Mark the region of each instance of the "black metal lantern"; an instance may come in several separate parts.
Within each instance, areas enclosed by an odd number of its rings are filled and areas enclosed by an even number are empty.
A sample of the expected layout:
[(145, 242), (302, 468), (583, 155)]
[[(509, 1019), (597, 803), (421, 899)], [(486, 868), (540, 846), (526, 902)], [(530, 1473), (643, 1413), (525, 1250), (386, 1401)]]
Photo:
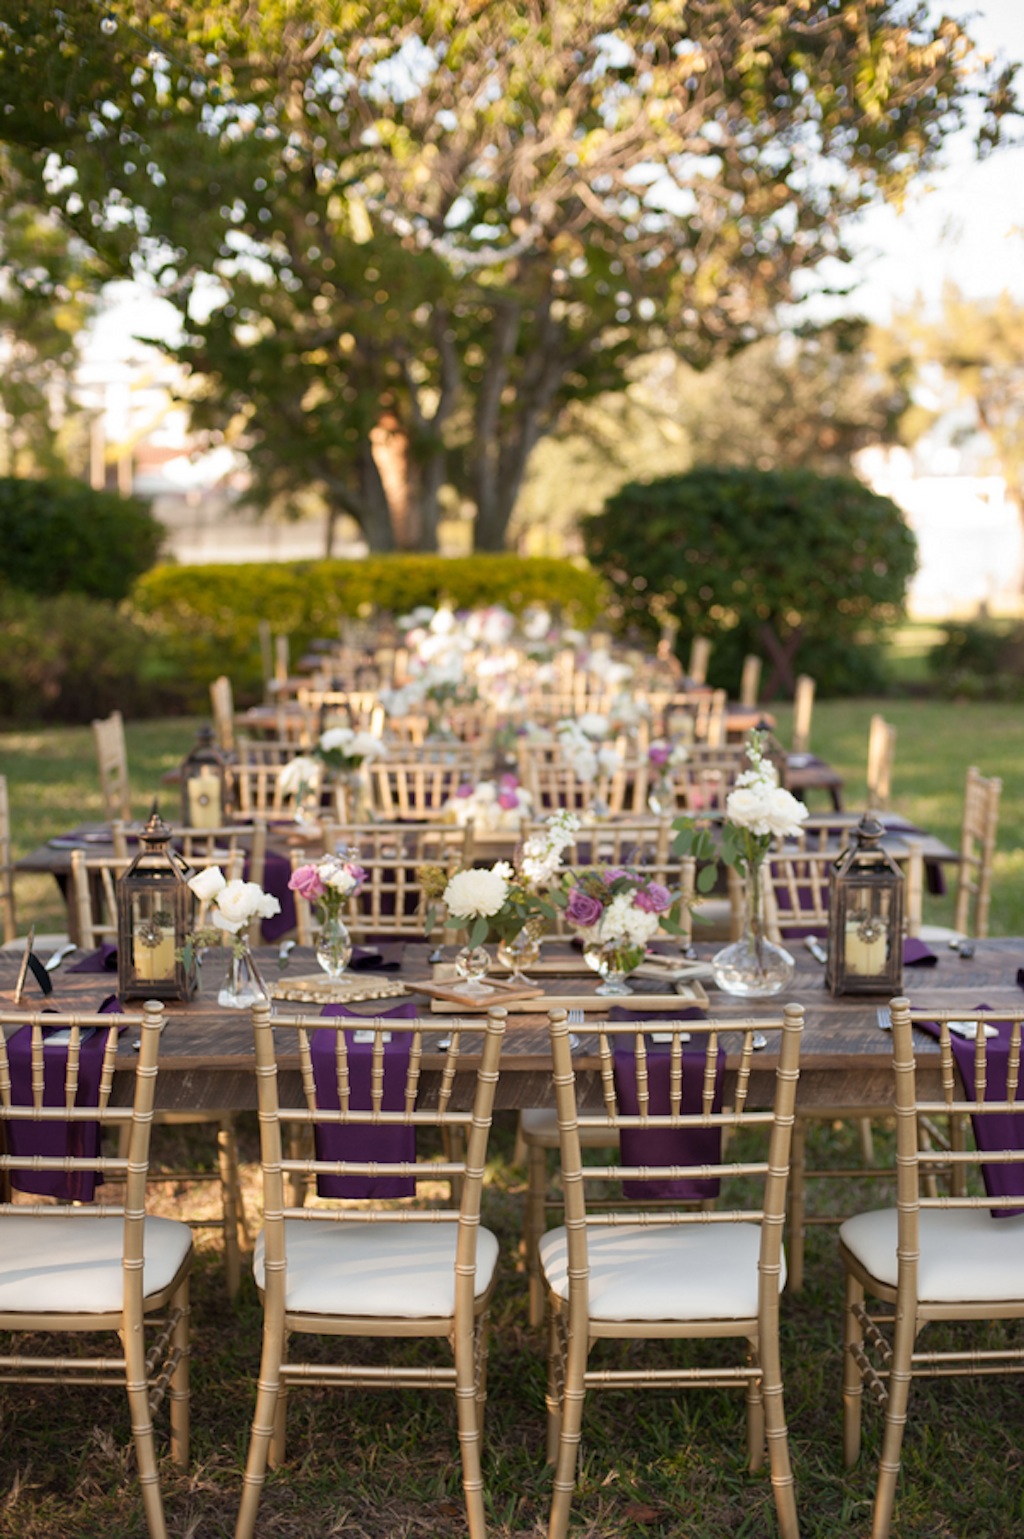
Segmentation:
[(195, 745), (183, 761), (181, 767), (182, 823), (188, 827), (212, 829), (222, 825), (229, 810), (230, 790), (230, 779), (225, 755), (216, 743), (214, 731), (211, 726), (205, 725), (199, 729)]
[(830, 872), (829, 897), (829, 941), (826, 983), (832, 994), (881, 994), (893, 997), (901, 992), (903, 973), (904, 876), (896, 863), (878, 843), (885, 832), (880, 822), (868, 812), (855, 829), (855, 843), (841, 853)]
[(139, 836), (140, 850), (118, 881), (118, 961), (119, 995), (123, 999), (187, 1000), (197, 987), (194, 959), (187, 966), (181, 955), (190, 935), (194, 898), (187, 884), (189, 869), (180, 855), (170, 847), (171, 831), (154, 807), (150, 818)]

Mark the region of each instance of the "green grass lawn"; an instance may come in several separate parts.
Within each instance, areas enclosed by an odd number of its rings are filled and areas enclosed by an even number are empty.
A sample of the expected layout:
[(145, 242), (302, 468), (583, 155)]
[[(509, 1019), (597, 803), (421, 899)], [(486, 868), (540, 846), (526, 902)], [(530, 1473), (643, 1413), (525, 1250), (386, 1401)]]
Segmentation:
[[(270, 1539), (440, 1539), (464, 1533), (452, 1396), (296, 1390), (290, 1398), (288, 1464), (268, 1479), (258, 1532)], [(776, 1532), (768, 1474), (745, 1471), (742, 1395), (710, 1390), (689, 1395), (595, 1393), (585, 1408), (581, 1478), (570, 1530), (579, 1539), (758, 1539)], [(992, 923), (994, 933), (1024, 933), (1024, 879), (1018, 762), (1024, 749), (1024, 717), (1012, 707), (903, 701), (822, 702), (815, 711), (811, 746), (847, 773), (847, 807), (862, 804), (869, 716), (879, 708), (898, 726), (894, 803), (901, 812), (955, 844), (965, 768), (972, 763), (1005, 781)], [(0, 1539), (135, 1539), (144, 1534), (122, 1393), (10, 1387), (3, 1392)], [(1024, 1533), (1020, 1386), (1013, 1378), (914, 1385), (894, 1532), (902, 1539), (1007, 1539)], [(539, 1539), (545, 1530), (551, 1478), (544, 1462), (544, 1337), (527, 1324), (525, 1284), (518, 1249), (525, 1172), (513, 1161), (514, 1120), (501, 1113), (492, 1143), (484, 1216), (503, 1246), (502, 1281), (495, 1301), (484, 1461), (492, 1539)], [(805, 1290), (783, 1298), (783, 1368), (801, 1527), (805, 1539), (844, 1539), (869, 1532), (880, 1418), (866, 1412), (864, 1452), (854, 1472), (843, 1470), (840, 1444), (841, 1284), (832, 1229), (810, 1231)], [(206, 1236), (193, 1292), (193, 1461), (187, 1478), (162, 1470), (171, 1533), (195, 1539), (228, 1539), (233, 1530), (259, 1356), (261, 1310), (248, 1278), (235, 1305), (226, 1302), (217, 1244)], [(18, 851), (101, 811), (88, 729), (48, 730), (0, 735), (0, 771), (8, 776)], [(138, 723), (127, 730), (136, 812), (145, 812), (165, 770), (176, 764), (194, 741), (195, 721)], [(50, 881), (18, 884), (22, 916), (56, 924), (63, 917)], [(240, 1129), (250, 1216), (258, 1217), (255, 1122), (246, 1116)], [(812, 1161), (827, 1161), (840, 1134), (824, 1123), (812, 1128)], [(185, 1185), (164, 1196), (162, 1211), (180, 1215), (205, 1197)], [(851, 1209), (884, 1200), (877, 1182), (845, 1192)], [(165, 1142), (186, 1134), (162, 1129), (160, 1152), (173, 1165), (178, 1153)], [(931, 907), (928, 918), (949, 919), (949, 900)], [(945, 1346), (948, 1334), (932, 1328), (927, 1345)], [(175, 795), (164, 787), (162, 805), (173, 814)], [(788, 739), (788, 721), (780, 712), (780, 737)]]

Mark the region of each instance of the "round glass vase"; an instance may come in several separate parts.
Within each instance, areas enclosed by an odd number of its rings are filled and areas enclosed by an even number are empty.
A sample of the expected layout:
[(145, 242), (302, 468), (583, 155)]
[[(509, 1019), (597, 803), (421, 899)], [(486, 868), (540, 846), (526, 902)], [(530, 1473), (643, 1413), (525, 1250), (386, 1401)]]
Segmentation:
[(743, 928), (741, 937), (716, 953), (711, 964), (715, 983), (720, 990), (734, 996), (748, 998), (770, 997), (782, 991), (790, 982), (795, 972), (795, 960), (787, 950), (767, 939), (765, 932), (761, 870), (758, 866), (742, 879), (743, 899)]
[(540, 929), (534, 922), (528, 921), (514, 936), (500, 938), (497, 948), (497, 961), (511, 972), (507, 983), (514, 986), (532, 986), (532, 981), (526, 974), (526, 969), (536, 964), (540, 957), (542, 938)]
[(583, 949), (584, 960), (602, 979), (595, 991), (596, 995), (618, 997), (630, 995), (631, 991), (626, 981), (627, 976), (644, 959), (645, 947), (631, 946), (619, 941), (604, 941), (593, 940), (585, 942)]
[(494, 995), (494, 989), (483, 981), (491, 965), (491, 955), (483, 945), (472, 946), (466, 945), (457, 952), (454, 961), (455, 974), (458, 980), (458, 992), (470, 999), (481, 1000)]
[(343, 824), (360, 824), (373, 821), (369, 799), (369, 788), (366, 775), (361, 766), (342, 769), (337, 772), (335, 782), (335, 799), (338, 817)]
[(664, 771), (653, 780), (648, 794), (647, 805), (650, 812), (656, 816), (665, 816), (676, 813), (677, 807), (677, 798), (674, 780), (670, 772)]
[(315, 952), (318, 964), (331, 979), (339, 979), (344, 973), (352, 956), (352, 941), (347, 927), (339, 912), (331, 911), (322, 914), (321, 927), (316, 939)]
[(258, 1002), (269, 999), (269, 995), (247, 943), (231, 949), (227, 976), (218, 994), (218, 1005), (223, 1008), (248, 1009)]

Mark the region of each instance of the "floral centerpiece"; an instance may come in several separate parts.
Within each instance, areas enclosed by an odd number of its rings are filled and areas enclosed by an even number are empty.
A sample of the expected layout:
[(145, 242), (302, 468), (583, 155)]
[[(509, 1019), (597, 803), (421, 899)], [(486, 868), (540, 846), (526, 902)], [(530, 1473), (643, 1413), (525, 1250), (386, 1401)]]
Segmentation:
[(327, 728), (321, 735), (314, 753), (329, 769), (344, 773), (355, 771), (365, 762), (381, 755), (384, 751), (382, 741), (370, 732), (356, 730), (346, 725)]
[(649, 941), (662, 929), (678, 934), (681, 895), (639, 872), (622, 868), (592, 869), (572, 873), (564, 884), (561, 899), (566, 920), (580, 932), (586, 960), (604, 979), (597, 992), (605, 995), (621, 995), (629, 993), (624, 977), (642, 962)]
[(561, 810), (546, 820), (545, 829), (525, 842), (517, 865), (501, 860), (489, 868), (469, 868), (450, 873), (437, 865), (421, 867), (417, 874), (427, 902), (426, 929), (432, 930), (437, 903), (444, 904), (450, 925), (468, 931), (468, 943), (456, 958), (456, 971), (473, 997), (483, 997), (488, 991), (481, 981), (491, 962), (483, 943), (497, 939), (499, 960), (512, 969), (512, 984), (528, 983), (524, 969), (536, 961), (545, 922), (555, 918), (556, 910), (546, 889), (559, 873), (563, 851), (572, 844), (581, 824), (574, 814)]
[(337, 779), (345, 787), (346, 803), (343, 815), (348, 822), (362, 821), (366, 814), (366, 789), (361, 772), (363, 764), (385, 752), (380, 739), (370, 733), (345, 726), (334, 726), (322, 732), (315, 747), (307, 754), (299, 755), (282, 767), (278, 784), (283, 795), (295, 797), (296, 819), (301, 822), (319, 820), (321, 790), (325, 779)]
[(192, 948), (226, 944), (232, 948), (228, 979), (218, 995), (218, 1004), (230, 1008), (246, 1008), (258, 999), (268, 995), (249, 948), (247, 930), (256, 919), (270, 918), (281, 912), (279, 900), (256, 884), (238, 879), (227, 880), (219, 866), (208, 866), (188, 879), (188, 886), (204, 907), (209, 924), (201, 924), (194, 932), (189, 944)]
[(687, 747), (684, 743), (663, 739), (655, 739), (648, 747), (648, 762), (653, 778), (648, 797), (648, 809), (657, 816), (676, 809), (677, 804), (675, 783), (672, 771), (687, 762), (689, 756)]
[[(585, 713), (576, 719), (564, 719), (558, 722), (556, 732), (563, 759), (579, 781), (589, 785), (600, 775), (612, 775), (622, 767), (622, 757), (614, 746), (601, 741), (609, 729), (608, 718), (597, 713)], [(592, 810), (599, 815), (606, 811), (595, 801)]]
[(727, 799), (719, 848), (707, 829), (697, 829), (690, 819), (677, 819), (675, 849), (704, 861), (721, 860), (740, 874), (744, 887), (744, 918), (742, 938), (717, 953), (712, 963), (717, 984), (725, 991), (751, 997), (766, 996), (779, 992), (790, 980), (796, 965), (787, 951), (767, 940), (764, 931), (763, 880), (762, 869), (766, 856), (777, 841), (798, 835), (808, 814), (806, 806), (779, 785), (778, 772), (765, 753), (765, 733), (753, 732), (748, 739), (747, 755), (751, 768), (741, 773)]
[(349, 901), (361, 891), (367, 879), (367, 872), (350, 854), (338, 852), (325, 854), (316, 861), (301, 865), (294, 870), (289, 880), (289, 888), (308, 902), (316, 905), (320, 926), (315, 953), (319, 964), (331, 978), (341, 977), (351, 958), (352, 945), (348, 928), (343, 918), (343, 910)]
[(472, 822), (476, 829), (486, 831), (517, 830), (523, 818), (529, 816), (532, 808), (532, 795), (521, 786), (515, 774), (506, 773), (497, 780), (483, 780), (474, 785), (466, 781), (442, 806), (441, 814), (444, 819), (464, 827)]

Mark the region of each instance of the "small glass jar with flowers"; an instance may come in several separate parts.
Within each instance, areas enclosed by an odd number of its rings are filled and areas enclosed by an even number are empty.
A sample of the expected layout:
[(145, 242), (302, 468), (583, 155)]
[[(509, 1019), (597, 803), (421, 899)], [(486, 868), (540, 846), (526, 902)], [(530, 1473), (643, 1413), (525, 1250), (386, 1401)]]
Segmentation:
[(578, 931), (583, 944), (584, 959), (603, 979), (595, 991), (602, 996), (621, 996), (631, 993), (625, 978), (643, 961), (649, 943), (662, 929), (671, 934), (680, 934), (681, 895), (640, 872), (622, 868), (592, 868), (568, 873), (557, 901), (563, 905), (565, 920)]
[(289, 888), (301, 898), (316, 906), (319, 927), (315, 947), (318, 964), (333, 979), (341, 978), (352, 956), (352, 940), (342, 912), (362, 889), (367, 879), (367, 873), (350, 852), (326, 853), (316, 861), (297, 866), (289, 880)]
[(556, 918), (556, 909), (547, 888), (557, 879), (564, 851), (574, 842), (581, 823), (574, 813), (562, 810), (548, 818), (543, 829), (526, 840), (515, 865), (501, 860), (489, 868), (468, 868), (451, 873), (436, 865), (420, 867), (417, 874), (427, 903), (426, 926), (428, 933), (433, 927), (437, 905), (444, 905), (449, 926), (468, 931), (467, 944), (455, 955), (455, 971), (468, 998), (483, 999), (495, 991), (483, 981), (492, 961), (485, 944), (496, 940), (498, 960), (510, 970), (509, 984), (518, 988), (532, 984), (525, 970), (537, 962), (545, 926)]
[(249, 929), (255, 920), (273, 917), (280, 913), (280, 902), (276, 897), (265, 892), (258, 884), (237, 879), (227, 880), (219, 866), (209, 866), (188, 878), (188, 886), (201, 903), (200, 920), (187, 945), (197, 951), (215, 945), (230, 946), (228, 975), (218, 995), (218, 1004), (226, 1008), (248, 1008), (259, 999), (268, 999), (269, 995), (249, 946)]

